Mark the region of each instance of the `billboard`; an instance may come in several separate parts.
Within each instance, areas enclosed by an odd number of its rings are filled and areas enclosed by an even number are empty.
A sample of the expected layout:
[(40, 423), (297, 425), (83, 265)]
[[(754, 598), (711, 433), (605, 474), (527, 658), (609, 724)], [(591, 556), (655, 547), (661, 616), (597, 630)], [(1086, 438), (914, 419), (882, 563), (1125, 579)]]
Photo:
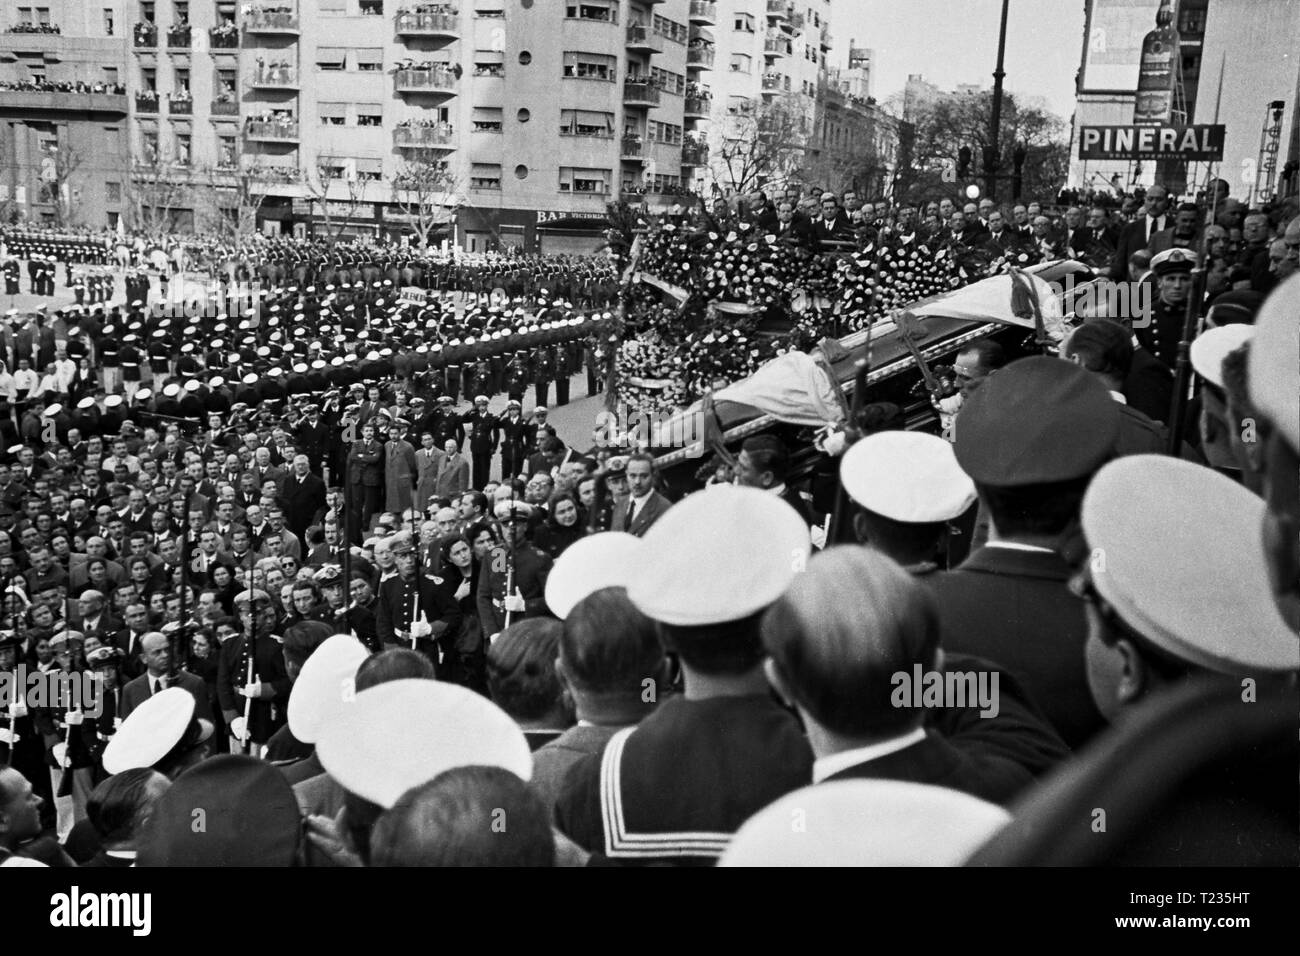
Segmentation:
[(1085, 126), (1080, 128), (1079, 155), (1080, 160), (1101, 160), (1151, 158), (1205, 162), (1222, 160), (1225, 131), (1224, 125), (1166, 126), (1160, 127), (1131, 125), (1127, 126)]
[(1155, 24), (1161, 0), (1092, 0), (1085, 43), (1083, 71), (1079, 91), (1118, 91), (1132, 93), (1138, 86), (1143, 40)]

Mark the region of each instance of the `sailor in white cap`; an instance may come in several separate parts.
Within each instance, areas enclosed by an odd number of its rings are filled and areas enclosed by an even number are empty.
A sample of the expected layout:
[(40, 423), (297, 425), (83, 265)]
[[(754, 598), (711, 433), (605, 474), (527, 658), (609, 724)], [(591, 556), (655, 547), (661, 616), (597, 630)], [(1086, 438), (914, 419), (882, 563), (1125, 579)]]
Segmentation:
[(172, 687), (155, 694), (139, 706), (122, 724), (104, 750), (103, 765), (106, 773), (115, 774), (129, 769), (151, 767), (173, 779), (186, 769), (201, 761), (207, 754), (206, 742), (212, 733), (212, 723), (195, 719), (195, 698), (181, 687)]
[(1254, 479), (1259, 463), (1251, 461), (1253, 451), (1262, 451), (1259, 441), (1242, 442), (1242, 436), (1251, 434), (1250, 423), (1240, 419), (1253, 417), (1248, 413), (1241, 417), (1229, 411), (1229, 400), (1225, 390), (1225, 359), (1241, 351), (1232, 361), (1244, 371), (1247, 349), (1256, 332), (1255, 326), (1242, 323), (1233, 323), (1206, 329), (1192, 343), (1190, 349), (1191, 365), (1203, 382), (1199, 423), (1202, 453), (1209, 464), (1216, 468), (1240, 474), (1253, 491), (1259, 485)]
[(892, 558), (914, 575), (926, 575), (939, 569), (939, 545), (950, 523), (965, 514), (977, 502), (974, 483), (958, 464), (951, 443), (925, 432), (883, 431), (865, 437), (850, 447), (841, 460), (840, 473), (843, 489), (858, 507), (852, 524), (857, 539)]
[(1009, 813), (997, 805), (945, 787), (890, 780), (850, 780), (806, 788), (790, 793), (751, 817), (737, 833), (718, 864), (727, 867), (854, 867), (957, 866), (1012, 819)]
[(626, 590), (631, 603), (658, 623), (667, 650), (677, 653), (684, 673), (685, 693), (665, 701), (644, 721), (613, 736), (602, 754), (574, 766), (556, 806), (557, 826), (583, 849), (626, 863), (710, 864), (722, 853), (735, 830), (758, 809), (811, 780), (812, 753), (794, 718), (773, 700), (764, 673), (758, 620), (804, 568), (810, 551), (809, 530), (797, 513), (776, 496), (753, 488), (726, 486), (688, 497), (671, 508), (645, 533), (641, 563)]
[(551, 613), (563, 621), (572, 608), (590, 594), (607, 587), (626, 588), (639, 568), (643, 546), (642, 540), (626, 532), (602, 532), (577, 540), (557, 558), (546, 582), (545, 599)]
[(490, 641), (510, 623), (542, 614), (546, 611), (545, 593), (546, 583), (553, 565), (553, 559), (532, 544), (528, 537), (529, 521), (534, 514), (532, 506), (522, 501), (507, 499), (497, 503), (494, 512), (504, 540), (502, 544), (495, 546), (481, 568), (477, 596), (477, 604), (481, 628)]

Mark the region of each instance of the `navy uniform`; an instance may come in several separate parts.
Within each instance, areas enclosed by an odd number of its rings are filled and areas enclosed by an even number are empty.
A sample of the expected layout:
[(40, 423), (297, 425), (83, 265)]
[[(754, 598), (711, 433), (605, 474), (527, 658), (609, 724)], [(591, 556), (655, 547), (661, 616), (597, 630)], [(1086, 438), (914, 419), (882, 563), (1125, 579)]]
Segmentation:
[[(377, 594), (376, 632), (383, 647), (409, 647), (413, 635), (418, 649), (438, 667), (442, 651), (450, 650), (449, 643), (455, 638), (461, 619), (459, 604), (448, 598), (440, 587), (442, 579), (430, 574), (422, 574), (418, 562), (409, 578), (399, 573), (381, 582)], [(400, 532), (392, 537), (391, 549), (399, 561), (414, 554), (414, 546), (409, 532)]]
[(375, 611), (368, 607), (355, 604), (342, 592), (343, 576), (341, 566), (334, 564), (325, 564), (317, 572), (315, 580), (321, 589), (328, 594), (330, 589), (339, 589), (335, 597), (341, 604), (336, 610), (331, 603), (321, 614), (325, 621), (335, 627), (338, 633), (352, 633), (370, 654), (380, 653), (386, 649), (378, 637)]
[[(1300, 866), (1293, 791), (1300, 766), (1295, 741), (1295, 686), (1300, 668), (1295, 633), (1271, 598), (1268, 566), (1258, 533), (1267, 509), (1260, 499), (1213, 470), (1166, 456), (1140, 455), (1123, 457), (1103, 467), (1090, 484), (1081, 509), (1082, 530), (1092, 554), (1070, 584), (1089, 610), (1088, 685), (1113, 727), (1019, 804), (1013, 823), (974, 855), (974, 865), (1089, 866)], [(1097, 820), (1097, 808), (1110, 809), (1104, 827), (1076, 825), (1079, 820)], [(1229, 574), (1216, 556), (1233, 555)]]
[[(253, 677), (262, 692), (252, 700), (247, 730), (254, 745), (264, 745), (285, 722), (285, 711), (292, 682), (288, 675), (279, 641), (270, 632), (256, 636), (253, 642)], [(219, 650), (217, 691), (219, 703), (228, 724), (244, 713), (246, 696), (241, 692), (246, 688), (247, 670), (246, 648), (250, 639), (246, 633), (223, 643)], [(234, 600), (235, 608), (251, 600), (258, 609), (270, 608), (270, 598), (264, 591), (242, 591)]]
[[(1139, 343), (1164, 365), (1171, 369), (1175, 366), (1186, 319), (1186, 304), (1168, 305), (1156, 290), (1148, 323), (1134, 323), (1134, 331)], [(1157, 279), (1157, 291), (1160, 278), (1177, 274), (1190, 276), (1195, 262), (1195, 255), (1184, 250), (1170, 249), (1154, 257), (1150, 266)]]
[[(1080, 747), (1105, 726), (1086, 686), (1083, 653), (1087, 624), (1081, 604), (1066, 589), (1077, 539), (1071, 536), (1075, 523), (1067, 517), (1065, 530), (1052, 540), (993, 540), (976, 550), (955, 570), (935, 575), (929, 582), (936, 596), (941, 618), (941, 643), (945, 650), (986, 658), (1007, 669), (1043, 709), (1051, 724), (1070, 747)], [(1080, 367), (1056, 358), (1038, 357), (1015, 361), (988, 378), (967, 400), (956, 422), (955, 458), (982, 494), (1069, 493), (1066, 487), (1078, 487), (1113, 455), (1120, 429), (1119, 406), (1097, 378)]]
[[(789, 586), (811, 550), (806, 526), (784, 502), (759, 489), (724, 486), (688, 497), (668, 511), (642, 539), (642, 554), (627, 585), (628, 599), (662, 628), (666, 644), (689, 658), (692, 642), (711, 641), (724, 624), (732, 640), (752, 642), (755, 666), (747, 673), (713, 674), (719, 692), (672, 696), (635, 726), (617, 732), (602, 753), (586, 758), (571, 770), (556, 805), (556, 826), (585, 850), (628, 864), (711, 865), (746, 819), (766, 805), (811, 781), (813, 756), (795, 717), (751, 683), (762, 657), (757, 625), (762, 613)], [(685, 662), (687, 693), (695, 676)]]
[[(524, 502), (512, 500), (500, 502), (495, 511), (499, 521), (510, 523), (517, 538), (513, 549), (509, 544), (495, 547), (480, 570), (477, 598), (477, 607), (483, 634), (490, 637), (504, 629), (507, 597), (522, 597), (523, 607), (512, 611), (512, 622), (528, 617), (536, 617), (546, 613), (545, 586), (554, 561), (551, 557), (533, 546), (524, 536), (524, 528), (533, 514), (533, 508)], [(507, 579), (512, 581), (513, 593), (507, 594)]]
[(519, 400), (511, 399), (507, 404), (505, 414), (497, 420), (497, 428), (501, 438), (501, 446), (502, 474), (503, 478), (515, 477), (520, 474), (527, 459), (527, 450), (535, 433), (531, 425), (520, 415), (521, 407)]
[(489, 479), (492, 457), (496, 449), (498, 438), (497, 434), (498, 420), (487, 408), (488, 399), (486, 395), (477, 395), (475, 399), (475, 408), (464, 415), (462, 420), (464, 424), (471, 427), (470, 444), (472, 467), (472, 488), (482, 491)]

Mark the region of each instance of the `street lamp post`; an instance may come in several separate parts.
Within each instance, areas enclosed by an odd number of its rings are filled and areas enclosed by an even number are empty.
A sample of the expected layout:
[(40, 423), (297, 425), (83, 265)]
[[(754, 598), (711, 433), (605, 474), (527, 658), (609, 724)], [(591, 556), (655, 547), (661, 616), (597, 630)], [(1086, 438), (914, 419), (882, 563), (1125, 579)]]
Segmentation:
[[(1001, 18), (997, 62), (996, 68), (993, 74), (994, 82), (990, 123), (990, 148), (985, 154), (986, 192), (989, 199), (996, 198), (997, 167), (1000, 156), (1000, 127), (1004, 72), (1004, 60), (1009, 0), (1002, 0)], [(993, 161), (988, 163), (990, 156)]]

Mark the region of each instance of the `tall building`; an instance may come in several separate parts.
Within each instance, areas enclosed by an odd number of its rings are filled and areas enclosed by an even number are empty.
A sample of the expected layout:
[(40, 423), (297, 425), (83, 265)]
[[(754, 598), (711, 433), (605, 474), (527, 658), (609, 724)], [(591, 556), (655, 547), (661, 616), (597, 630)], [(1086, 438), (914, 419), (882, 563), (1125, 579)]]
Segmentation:
[[(862, 57), (851, 55), (847, 69), (830, 68), (817, 102), (816, 133), (809, 148), (810, 160), (807, 167), (822, 186), (838, 193), (853, 189), (865, 202), (889, 197), (899, 168), (900, 132), (906, 123), (891, 116), (866, 91), (870, 87), (869, 70)], [(871, 52), (854, 49), (854, 54)]]
[[(700, 43), (713, 43), (715, 68), (710, 78), (711, 111), (708, 134), (710, 165), (696, 180), (702, 188), (728, 193), (736, 188), (751, 189), (763, 182), (780, 182), (799, 166), (802, 145), (816, 142), (817, 103), (826, 76), (826, 56), (831, 47), (830, 0), (719, 0), (715, 28), (699, 30)], [(724, 158), (754, 139), (756, 123), (775, 129), (777, 139), (792, 144), (775, 162), (759, 163), (763, 168)]]
[(122, 0), (103, 0), (92, 5), (79, 0), (40, 0), (40, 4), (5, 5), (0, 11), (0, 133), (0, 218), (5, 222), (20, 220), (49, 226), (80, 225), (116, 227), (126, 208), (126, 169), (128, 165), (127, 29)]
[(902, 120), (914, 123), (922, 109), (938, 100), (942, 95), (938, 86), (925, 80), (922, 74), (910, 74), (904, 88), (903, 99)]
[(1224, 158), (1220, 164), (1179, 164), (1121, 160), (1083, 162), (1077, 158), (1079, 133), (1082, 126), (1132, 125), (1142, 46), (1145, 36), (1154, 29), (1161, 0), (1088, 0), (1071, 149), (1070, 186), (1104, 189), (1109, 183), (1124, 188), (1161, 181), (1176, 192), (1201, 188), (1208, 172), (1229, 181), (1234, 198), (1254, 198), (1261, 136), (1271, 103), (1282, 101), (1283, 163), (1300, 149), (1300, 125), (1297, 121), (1296, 100), (1300, 93), (1300, 58), (1296, 52), (1296, 39), (1300, 34), (1300, 0), (1179, 0), (1175, 21), (1181, 43), (1177, 65), (1181, 82), (1174, 104), (1175, 121), (1208, 124), (1216, 120), (1226, 127)]

